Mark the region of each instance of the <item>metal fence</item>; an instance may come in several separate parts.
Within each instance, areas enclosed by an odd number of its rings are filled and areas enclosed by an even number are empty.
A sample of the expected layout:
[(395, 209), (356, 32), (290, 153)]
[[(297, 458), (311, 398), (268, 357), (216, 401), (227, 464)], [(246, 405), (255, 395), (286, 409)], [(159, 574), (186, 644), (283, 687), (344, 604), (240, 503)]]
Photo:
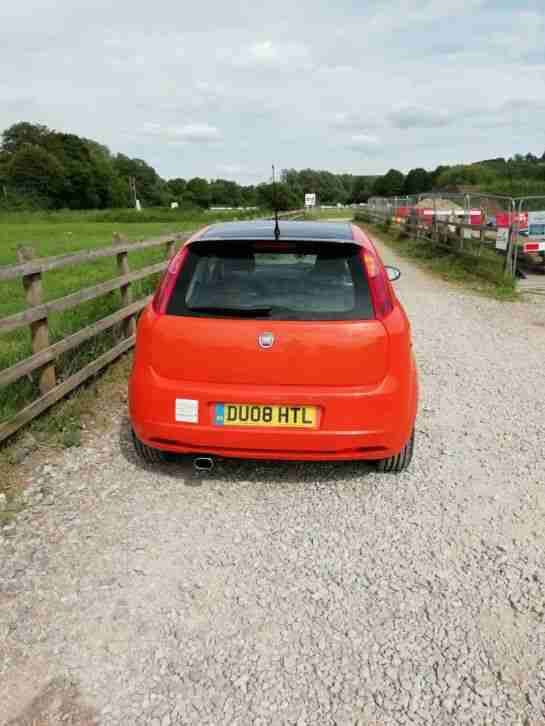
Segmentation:
[(507, 196), (483, 193), (426, 193), (412, 196), (372, 197), (362, 213), (373, 222), (388, 222), (397, 226), (407, 237), (429, 241), (436, 245), (465, 256), (481, 256), (484, 249), (491, 250), (504, 257), (504, 270), (507, 277), (531, 278), (531, 285), (535, 284), (536, 275), (542, 274), (545, 289), (545, 196), (517, 198)]

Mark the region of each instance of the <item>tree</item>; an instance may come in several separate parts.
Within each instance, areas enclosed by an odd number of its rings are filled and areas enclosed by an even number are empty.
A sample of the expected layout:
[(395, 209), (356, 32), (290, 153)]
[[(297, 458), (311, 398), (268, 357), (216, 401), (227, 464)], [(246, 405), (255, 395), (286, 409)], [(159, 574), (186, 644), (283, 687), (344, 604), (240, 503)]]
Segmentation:
[(62, 195), (64, 187), (65, 175), (63, 167), (54, 156), (41, 147), (25, 144), (12, 156), (7, 167), (7, 181), (10, 188), (17, 195), (31, 204), (48, 208), (62, 206)]
[(472, 164), (470, 165), (459, 165), (448, 168), (439, 175), (436, 180), (436, 184), (441, 188), (446, 187), (463, 185), (482, 186), (483, 184), (492, 183), (497, 179), (497, 174), (492, 167), (488, 167), (480, 164)]
[(258, 201), (256, 187), (252, 185), (246, 186), (241, 186), (241, 202), (242, 206), (246, 206), (250, 207), (254, 206), (258, 206)]
[(303, 204), (305, 193), (316, 193), (320, 203), (329, 204), (344, 203), (349, 200), (352, 194), (353, 175), (341, 175), (326, 171), (319, 171), (311, 169), (305, 169), (298, 171), (291, 169), (281, 171), (281, 181), (289, 188), (291, 193), (299, 200), (299, 205)]
[(2, 133), (2, 149), (9, 154), (13, 154), (20, 150), (23, 146), (29, 144), (35, 146), (42, 146), (51, 132), (46, 126), (38, 124), (32, 124), (28, 122), (19, 122), (11, 126)]
[(374, 178), (367, 176), (356, 176), (354, 182), (352, 192), (351, 201), (357, 204), (367, 202), (373, 190)]
[(387, 174), (377, 179), (374, 184), (373, 189), (373, 195), (378, 196), (400, 196), (403, 194), (404, 182), (404, 175), (399, 171), (394, 169), (390, 169)]
[(235, 182), (222, 179), (217, 179), (210, 182), (209, 188), (210, 194), (210, 203), (215, 206), (232, 206), (236, 207), (241, 206), (242, 200), (241, 187)]
[(433, 189), (437, 186), (439, 177), (443, 174), (443, 172), (447, 171), (450, 167), (446, 165), (440, 165), (431, 173), (431, 177), (432, 189)]
[(431, 174), (422, 168), (416, 168), (411, 170), (410, 170), (405, 179), (403, 189), (404, 195), (414, 195), (430, 191), (432, 188), (432, 181)]
[(260, 184), (257, 188), (257, 196), (258, 206), (270, 210), (274, 209), (276, 200), (276, 206), (279, 211), (285, 211), (296, 208), (300, 205), (300, 201), (287, 184), (283, 183), (277, 183), (276, 185), (270, 184)]
[(210, 188), (207, 180), (199, 177), (191, 178), (187, 183), (186, 192), (191, 196), (196, 204), (202, 208), (208, 208), (210, 205)]
[(175, 178), (167, 181), (166, 183), (166, 187), (169, 193), (174, 199), (179, 201), (183, 195), (186, 190), (187, 184), (186, 180), (182, 178)]
[(138, 198), (144, 206), (158, 206), (162, 204), (166, 204), (168, 200), (168, 193), (165, 182), (162, 180), (154, 169), (144, 161), (140, 159), (132, 159), (122, 154), (117, 154), (114, 161), (114, 166), (117, 173), (124, 180), (128, 189), (130, 176), (135, 179)]
[(64, 205), (72, 209), (83, 209), (96, 208), (102, 206), (99, 190), (99, 171), (88, 144), (85, 140), (74, 134), (51, 132), (44, 143), (46, 149), (58, 159), (65, 171), (63, 198), (64, 196)]

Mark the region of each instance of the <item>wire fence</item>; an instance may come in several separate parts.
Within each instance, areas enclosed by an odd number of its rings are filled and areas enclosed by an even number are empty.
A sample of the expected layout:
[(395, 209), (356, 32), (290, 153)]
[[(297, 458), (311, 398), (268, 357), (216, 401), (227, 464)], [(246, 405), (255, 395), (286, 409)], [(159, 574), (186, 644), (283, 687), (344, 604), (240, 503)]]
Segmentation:
[(418, 240), (426, 240), (435, 245), (464, 256), (501, 255), (504, 259), (503, 266), (504, 274), (508, 277), (526, 278), (538, 274), (545, 276), (545, 196), (519, 198), (483, 193), (426, 193), (412, 196), (372, 197), (364, 209), (357, 214), (362, 221), (378, 222), (396, 226), (404, 236)]

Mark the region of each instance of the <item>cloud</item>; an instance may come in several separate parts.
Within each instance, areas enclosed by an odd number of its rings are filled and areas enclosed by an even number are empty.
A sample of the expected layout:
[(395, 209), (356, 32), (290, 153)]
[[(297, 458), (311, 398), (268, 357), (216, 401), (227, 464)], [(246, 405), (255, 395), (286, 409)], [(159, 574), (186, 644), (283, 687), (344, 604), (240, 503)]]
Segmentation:
[(358, 111), (345, 111), (341, 112), (337, 112), (330, 118), (330, 124), (333, 129), (346, 130), (358, 130), (375, 128), (380, 125), (380, 120), (376, 118), (372, 118), (369, 113)]
[(450, 122), (448, 112), (427, 108), (420, 108), (415, 106), (411, 106), (389, 113), (387, 117), (395, 128), (403, 130), (414, 128), (438, 128), (448, 126)]
[(232, 174), (237, 174), (241, 172), (243, 168), (240, 164), (234, 163), (222, 163), (217, 165), (217, 169), (223, 173)]
[(222, 135), (220, 131), (217, 127), (206, 124), (189, 124), (176, 129), (175, 128), (174, 134), (175, 138), (181, 141), (191, 143), (215, 143), (222, 140)]
[(264, 42), (252, 44), (249, 49), (249, 55), (252, 60), (258, 63), (269, 64), (277, 64), (281, 56), (278, 47), (274, 45), (271, 41), (264, 41)]
[(145, 132), (150, 135), (159, 137), (165, 140), (177, 142), (196, 144), (209, 143), (216, 143), (223, 140), (222, 134), (218, 128), (204, 123), (188, 124), (180, 127), (172, 128), (163, 128), (160, 124), (154, 123), (149, 123), (145, 125)]
[(246, 46), (237, 54), (228, 61), (238, 68), (269, 72), (273, 71), (293, 73), (311, 69), (313, 65), (312, 56), (307, 46), (297, 41), (273, 41), (268, 39), (261, 41), (255, 41)]
[(0, 25), (0, 67), (7, 69), (0, 82), (0, 131), (22, 119), (93, 138), (118, 152), (148, 160), (164, 177), (235, 177), (241, 181), (267, 180), (273, 160), (279, 168), (325, 168), (362, 174), (482, 159), (543, 150), (545, 58), (540, 48), (545, 28), (545, 7), (542, 0), (500, 0), (414, 0), (408, 13), (406, 0), (328, 3), (318, 0), (277, 0), (273, 3), (207, 0), (189, 6), (176, 0), (157, 0), (152, 4), (105, 0), (19, 0), (4, 13)]
[(359, 150), (375, 150), (380, 144), (380, 139), (375, 136), (364, 134), (353, 134), (350, 138), (346, 144), (345, 143), (346, 148), (358, 151)]

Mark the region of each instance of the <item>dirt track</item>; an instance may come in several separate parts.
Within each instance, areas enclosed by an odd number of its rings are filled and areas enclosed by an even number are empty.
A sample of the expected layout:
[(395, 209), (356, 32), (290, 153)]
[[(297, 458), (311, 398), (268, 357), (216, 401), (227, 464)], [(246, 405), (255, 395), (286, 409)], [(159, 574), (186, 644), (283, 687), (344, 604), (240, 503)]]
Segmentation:
[[(533, 304), (504, 305), (455, 289), (399, 260), (404, 274), (397, 287), (412, 320), (422, 391), (415, 460), (410, 472), (400, 477), (381, 476), (363, 465), (223, 463), (210, 478), (195, 478), (187, 461), (151, 470), (137, 462), (130, 445), (124, 403), (113, 402), (109, 431), (87, 437), (84, 445), (40, 466), (29, 481), (32, 506), (0, 540), (0, 723), (21, 724), (330, 724), (495, 724), (537, 726), (545, 723), (545, 464), (545, 397), (540, 376), (545, 359), (545, 309)], [(396, 262), (393, 253), (384, 251), (385, 260)]]

